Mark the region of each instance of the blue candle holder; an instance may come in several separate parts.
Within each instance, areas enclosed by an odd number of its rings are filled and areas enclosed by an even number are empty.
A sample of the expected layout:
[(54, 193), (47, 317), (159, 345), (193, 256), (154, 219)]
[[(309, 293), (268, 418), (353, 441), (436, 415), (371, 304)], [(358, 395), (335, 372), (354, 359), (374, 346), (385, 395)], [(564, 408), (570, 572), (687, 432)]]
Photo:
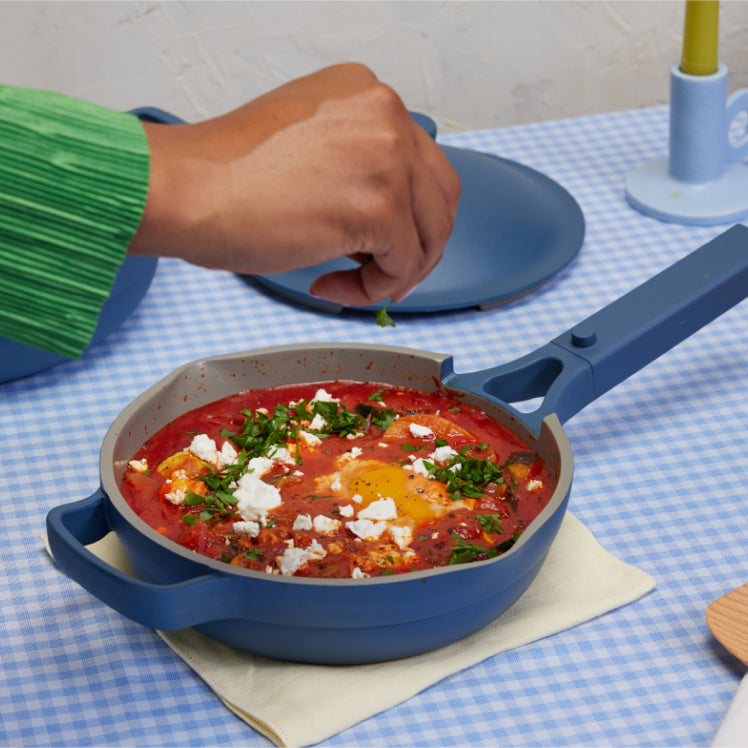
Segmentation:
[(741, 112), (748, 118), (748, 89), (740, 89), (727, 98), (727, 67), (719, 62), (717, 73), (701, 76), (685, 74), (675, 65), (671, 67), (669, 157), (643, 164), (628, 175), (626, 182), (626, 196), (630, 204), (642, 213), (664, 221), (684, 224), (703, 225), (736, 222), (748, 215), (748, 165), (742, 162), (748, 155), (748, 125), (735, 137), (731, 130)]

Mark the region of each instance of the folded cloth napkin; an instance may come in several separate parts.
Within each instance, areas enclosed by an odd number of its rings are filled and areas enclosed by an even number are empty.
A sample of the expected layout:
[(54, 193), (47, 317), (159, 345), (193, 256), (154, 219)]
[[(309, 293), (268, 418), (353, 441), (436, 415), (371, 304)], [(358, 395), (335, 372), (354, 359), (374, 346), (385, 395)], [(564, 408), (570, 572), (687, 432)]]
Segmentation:
[[(301, 746), (316, 743), (405, 700), (451, 674), (471, 666), (491, 656), (566, 629), (636, 600), (654, 587), (654, 580), (648, 574), (620, 561), (604, 550), (581, 522), (567, 513), (547, 558), (535, 580), (520, 599), (504, 614), (471, 636), (432, 652), (390, 662), (352, 666), (321, 666), (283, 662), (236, 650), (190, 629), (157, 633), (214, 691), (231, 711), (280, 746)], [(114, 533), (88, 547), (99, 557), (125, 572), (133, 572)], [(335, 702), (337, 709), (327, 708)]]
[(743, 678), (723, 722), (715, 736), (712, 744), (713, 748), (748, 748), (748, 673)]

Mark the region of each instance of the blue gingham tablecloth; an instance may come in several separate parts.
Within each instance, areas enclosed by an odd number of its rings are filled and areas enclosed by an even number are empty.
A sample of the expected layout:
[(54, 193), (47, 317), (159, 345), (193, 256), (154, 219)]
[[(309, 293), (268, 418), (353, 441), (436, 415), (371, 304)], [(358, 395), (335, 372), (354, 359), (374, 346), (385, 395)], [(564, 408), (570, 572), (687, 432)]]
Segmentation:
[[(208, 355), (278, 344), (333, 340), (369, 341), (453, 353), (457, 371), (474, 371), (528, 353), (723, 231), (726, 226), (690, 227), (657, 222), (630, 209), (624, 197), (625, 175), (641, 162), (667, 155), (667, 108), (654, 108), (442, 137), (444, 143), (494, 153), (540, 170), (563, 185), (580, 203), (588, 225), (584, 247), (573, 262), (537, 292), (504, 308), (398, 317), (396, 328), (377, 328), (371, 314), (327, 314), (289, 305), (228, 273), (203, 270), (175, 260), (162, 260), (148, 296), (122, 328), (79, 360), (0, 388), (0, 742), (4, 745), (269, 745), (268, 741), (226, 710), (208, 687), (181, 662), (153, 632), (108, 609), (53, 567), (39, 538), (49, 508), (88, 496), (98, 485), (98, 450), (110, 422), (129, 401), (179, 364)], [(635, 603), (573, 629), (485, 661), (326, 741), (327, 746), (492, 745), (709, 745), (738, 686), (743, 668), (711, 638), (703, 616), (710, 601), (748, 580), (748, 304), (743, 303), (577, 414), (567, 425), (577, 464), (570, 508), (612, 553), (655, 577), (657, 589)]]

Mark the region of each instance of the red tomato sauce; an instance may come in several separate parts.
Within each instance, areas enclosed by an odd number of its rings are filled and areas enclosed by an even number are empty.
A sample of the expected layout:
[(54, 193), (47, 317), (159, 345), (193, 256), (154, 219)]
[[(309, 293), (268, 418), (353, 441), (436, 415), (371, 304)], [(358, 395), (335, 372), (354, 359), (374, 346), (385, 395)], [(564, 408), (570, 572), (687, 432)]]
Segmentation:
[[(121, 483), (122, 494), (136, 513), (161, 534), (184, 547), (232, 565), (273, 573), (321, 577), (363, 577), (408, 572), (491, 558), (508, 550), (550, 499), (555, 485), (546, 465), (521, 438), (480, 410), (439, 391), (432, 393), (390, 385), (339, 381), (245, 391), (183, 414), (150, 438), (133, 457)], [(271, 453), (269, 460), (249, 461)]]

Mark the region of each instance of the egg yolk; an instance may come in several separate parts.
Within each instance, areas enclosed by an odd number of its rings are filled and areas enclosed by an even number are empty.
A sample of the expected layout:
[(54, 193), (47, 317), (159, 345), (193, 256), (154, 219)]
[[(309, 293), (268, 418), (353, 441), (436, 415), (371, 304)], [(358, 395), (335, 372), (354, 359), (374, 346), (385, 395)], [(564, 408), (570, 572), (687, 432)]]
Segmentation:
[(394, 501), (400, 517), (409, 517), (419, 524), (427, 522), (445, 513), (452, 503), (450, 498), (441, 485), (419, 474), (411, 473), (398, 465), (377, 467), (366, 471), (356, 477), (349, 485), (349, 496), (358, 494), (362, 500), (363, 507), (379, 499), (389, 497)]

